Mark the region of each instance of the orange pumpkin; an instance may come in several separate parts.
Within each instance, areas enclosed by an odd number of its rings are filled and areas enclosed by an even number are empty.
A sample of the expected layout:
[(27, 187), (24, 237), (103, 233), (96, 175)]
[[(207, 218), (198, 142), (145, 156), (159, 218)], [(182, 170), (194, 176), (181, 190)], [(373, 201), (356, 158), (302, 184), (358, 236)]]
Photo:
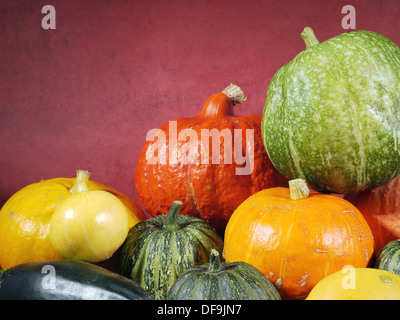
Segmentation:
[[(29, 262), (37, 262), (58, 259), (62, 259), (62, 257), (54, 248), (51, 242), (50, 235), (50, 223), (52, 215), (56, 207), (62, 200), (71, 195), (70, 191), (74, 186), (77, 178), (54, 178), (31, 184), (23, 188), (10, 197), (1, 209), (0, 214), (0, 266), (3, 268), (10, 268), (16, 265)], [(146, 218), (141, 208), (130, 198), (114, 189), (89, 179), (88, 186), (90, 190), (103, 190), (109, 192), (118, 198), (125, 206), (128, 210), (129, 216), (129, 227), (131, 228), (137, 223)], [(104, 265), (107, 266), (109, 263), (105, 261)], [(80, 177), (80, 170), (76, 175)]]
[(144, 209), (153, 216), (167, 214), (171, 203), (175, 200), (179, 200), (183, 203), (180, 213), (202, 218), (215, 228), (219, 233), (223, 233), (227, 222), (236, 207), (250, 195), (265, 188), (276, 186), (287, 186), (287, 179), (277, 172), (271, 163), (264, 148), (260, 128), (262, 115), (235, 116), (232, 110), (234, 105), (245, 100), (243, 91), (235, 85), (230, 85), (221, 93), (215, 94), (208, 98), (198, 116), (191, 118), (181, 118), (164, 124), (150, 135), (141, 151), (137, 162), (135, 174), (135, 185), (139, 199)]
[(244, 261), (256, 267), (275, 284), (283, 299), (304, 299), (318, 282), (328, 275), (341, 269), (348, 264), (357, 267), (366, 267), (369, 263), (374, 251), (373, 237), (370, 229), (360, 212), (349, 202), (339, 197), (315, 192), (310, 192), (304, 180), (297, 179), (289, 182), (291, 188), (272, 188), (260, 191), (249, 198), (241, 204), (233, 214), (228, 223), (225, 234), (224, 256), (227, 262)]
[(400, 176), (399, 176), (389, 182), (379, 187), (358, 193), (345, 195), (345, 198), (356, 206), (364, 216), (371, 229), (374, 236), (375, 244), (375, 252), (379, 252), (386, 243), (400, 238)]

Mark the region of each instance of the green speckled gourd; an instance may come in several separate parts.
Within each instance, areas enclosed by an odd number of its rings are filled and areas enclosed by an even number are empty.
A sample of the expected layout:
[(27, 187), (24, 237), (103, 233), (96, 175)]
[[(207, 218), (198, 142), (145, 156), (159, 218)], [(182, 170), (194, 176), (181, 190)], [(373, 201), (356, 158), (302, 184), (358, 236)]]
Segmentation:
[(220, 262), (219, 254), (216, 250), (212, 250), (209, 263), (204, 265), (192, 268), (182, 274), (170, 289), (168, 296), (168, 300), (281, 300), (279, 293), (271, 282), (257, 269), (251, 265), (244, 262), (234, 262), (232, 263)]
[(307, 49), (298, 54), (295, 58), (277, 71), (268, 88), (262, 121), (262, 134), (265, 147), (274, 166), (288, 179), (303, 178), (308, 182), (312, 189), (323, 192), (344, 193), (357, 192), (382, 185), (400, 174), (400, 50), (397, 45), (383, 35), (368, 31), (355, 31), (342, 34), (323, 42), (319, 43), (311, 28), (305, 28), (302, 34)]
[(131, 229), (126, 240), (122, 246), (121, 253), (118, 264), (118, 273), (132, 279), (158, 300), (165, 299), (169, 289), (179, 276), (189, 268), (207, 263), (212, 249), (222, 252), (223, 248), (223, 240), (210, 225), (201, 219), (178, 213), (183, 202), (174, 201), (168, 215), (162, 215), (140, 222)]
[(375, 263), (375, 267), (379, 269), (384, 270), (391, 272), (400, 276), (400, 239), (394, 240), (387, 243), (378, 253), (377, 258)]

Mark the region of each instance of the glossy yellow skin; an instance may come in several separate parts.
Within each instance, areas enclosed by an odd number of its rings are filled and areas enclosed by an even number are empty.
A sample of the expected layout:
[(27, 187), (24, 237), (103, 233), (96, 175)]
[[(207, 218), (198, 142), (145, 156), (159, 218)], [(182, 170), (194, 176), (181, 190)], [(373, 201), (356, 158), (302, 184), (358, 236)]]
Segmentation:
[[(21, 189), (9, 198), (0, 211), (0, 268), (10, 268), (21, 263), (36, 262), (58, 259), (62, 259), (62, 257), (53, 247), (49, 236), (50, 230), (50, 221), (56, 207), (65, 199), (71, 196), (70, 190), (75, 183), (76, 178), (54, 178), (31, 184)], [(146, 218), (143, 212), (139, 206), (127, 196), (105, 185), (90, 180), (87, 187), (91, 190), (104, 190), (118, 197), (124, 204), (127, 208), (130, 214), (130, 228)]]
[(306, 300), (400, 300), (400, 277), (387, 271), (371, 268), (347, 268), (334, 273), (321, 280), (312, 290)]
[(50, 239), (55, 249), (65, 258), (76, 260), (81, 260), (91, 262), (98, 262), (109, 258), (122, 244), (126, 238), (129, 230), (129, 216), (127, 210), (120, 200), (111, 194), (107, 192), (99, 190), (90, 190), (75, 193), (59, 204), (52, 215), (50, 226)]

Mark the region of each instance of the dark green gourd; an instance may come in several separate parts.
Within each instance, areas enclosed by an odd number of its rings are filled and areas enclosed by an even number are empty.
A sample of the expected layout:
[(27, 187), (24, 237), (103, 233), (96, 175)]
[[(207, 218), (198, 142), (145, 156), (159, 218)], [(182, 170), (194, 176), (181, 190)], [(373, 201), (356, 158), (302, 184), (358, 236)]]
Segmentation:
[(216, 250), (212, 250), (209, 263), (198, 267), (191, 268), (181, 275), (171, 288), (168, 295), (168, 300), (281, 300), (280, 295), (272, 283), (256, 268), (244, 262), (234, 262), (232, 263), (220, 262), (219, 254)]
[(355, 31), (344, 33), (319, 44), (311, 28), (307, 28), (301, 33), (307, 48), (278, 70), (272, 79), (267, 92), (262, 121), (262, 133), (265, 147), (274, 166), (288, 179), (304, 178), (315, 191), (339, 193), (359, 192), (369, 188), (377, 187), (391, 180), (400, 173), (400, 50), (398, 46), (383, 35), (369, 31)]
[(189, 268), (206, 263), (213, 248), (222, 253), (223, 247), (223, 240), (210, 225), (201, 219), (178, 213), (183, 202), (174, 201), (168, 215), (160, 215), (137, 224), (130, 231), (121, 251), (121, 256), (118, 265), (118, 272), (136, 282), (157, 299), (165, 299), (169, 289), (179, 276)]
[(377, 258), (375, 263), (375, 267), (379, 269), (384, 270), (391, 272), (400, 276), (400, 239), (394, 240), (387, 243), (378, 253)]

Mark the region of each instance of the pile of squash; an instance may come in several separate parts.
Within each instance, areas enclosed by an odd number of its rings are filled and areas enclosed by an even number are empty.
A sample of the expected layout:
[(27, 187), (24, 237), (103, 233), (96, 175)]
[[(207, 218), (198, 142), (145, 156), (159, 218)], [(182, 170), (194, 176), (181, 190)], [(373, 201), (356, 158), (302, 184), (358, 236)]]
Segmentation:
[[(236, 116), (233, 111), (236, 104), (245, 103), (246, 97), (239, 87), (231, 84), (223, 91), (210, 96), (197, 116), (170, 121), (148, 135), (136, 165), (135, 184), (141, 206), (125, 195), (109, 187), (89, 179), (90, 172), (78, 169), (76, 178), (55, 178), (32, 184), (20, 190), (5, 203), (0, 212), (0, 264), (1, 268), (0, 299), (80, 299), (233, 300), (400, 299), (400, 184), (400, 49), (386, 37), (370, 31), (355, 31), (341, 34), (320, 44), (311, 28), (305, 28), (302, 35), (307, 48), (277, 71), (269, 84), (263, 115)], [(53, 282), (52, 271), (58, 280)]]

